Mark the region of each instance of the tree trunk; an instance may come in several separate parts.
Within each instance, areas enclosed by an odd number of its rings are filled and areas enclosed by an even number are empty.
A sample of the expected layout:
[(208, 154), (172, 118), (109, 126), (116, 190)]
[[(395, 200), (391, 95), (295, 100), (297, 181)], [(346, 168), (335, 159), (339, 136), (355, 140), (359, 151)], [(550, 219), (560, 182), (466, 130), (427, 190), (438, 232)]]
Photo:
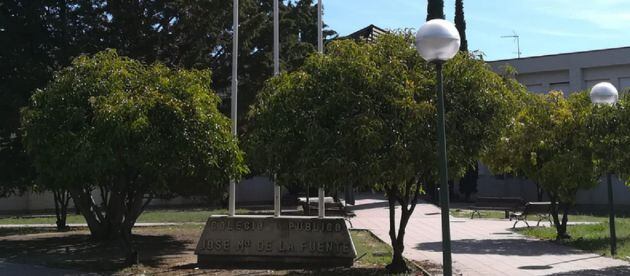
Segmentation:
[(104, 218), (100, 211), (94, 202), (91, 196), (91, 191), (89, 190), (72, 188), (70, 191), (71, 195), (74, 200), (76, 205), (86, 221), (87, 224), (90, 231), (90, 234), (93, 239), (101, 241), (108, 240), (109, 234), (105, 225), (103, 224)]
[(122, 245), (127, 265), (139, 264), (139, 254), (132, 241), (132, 229), (139, 217), (153, 198), (144, 199), (146, 187), (138, 182), (138, 176), (134, 177), (119, 177), (116, 182), (103, 186), (99, 186), (103, 202), (97, 205), (91, 195), (92, 189), (86, 188), (74, 188), (70, 190), (73, 198), (78, 209), (84, 217), (88, 225), (92, 238), (99, 241), (107, 242), (118, 241)]
[(54, 202), (55, 206), (56, 222), (57, 231), (65, 231), (68, 229), (67, 222), (67, 210), (69, 202), (71, 197), (69, 192), (64, 189), (53, 189)]
[(563, 215), (561, 223), (557, 229), (557, 239), (569, 239), (572, 237), (568, 234), (567, 229), (568, 215), (569, 205), (565, 203), (561, 204)]
[[(390, 274), (398, 274), (407, 273), (409, 270), (403, 256), (404, 248), (404, 239), (406, 227), (413, 209), (409, 209), (407, 202), (408, 195), (398, 196), (391, 189), (388, 193), (390, 227), (389, 233), (393, 250), (392, 261), (386, 268)], [(395, 205), (398, 200), (401, 206), (401, 216), (399, 225), (398, 234), (396, 234), (395, 219)]]
[[(78, 204), (77, 204), (75, 199), (71, 196), (70, 196), (72, 199), (74, 204), (75, 210), (75, 215), (81, 215), (81, 212), (80, 212)], [(71, 195), (69, 191), (68, 193), (70, 195)]]
[(543, 201), (543, 196), (544, 192), (543, 190), (538, 183), (536, 183), (537, 197), (537, 201)]
[(426, 185), (425, 189), (426, 195), (430, 201), (431, 202), (436, 204), (439, 203), (439, 197), (438, 187), (436, 183), (432, 182), (427, 182)]
[(389, 234), (392, 246), (393, 247), (395, 247), (396, 241), (397, 243), (395, 228), (395, 200), (393, 194), (392, 196), (388, 190), (387, 194), (389, 206), (389, 221), (390, 225)]
[(555, 227), (557, 228), (560, 223), (559, 217), (558, 214), (558, 210), (557, 201), (555, 197), (550, 193), (548, 193), (551, 203), (551, 207), (550, 212), (552, 216), (554, 224)]
[(128, 208), (126, 213), (125, 218), (122, 224), (121, 233), (121, 237), (125, 245), (127, 252), (126, 263), (129, 265), (139, 264), (139, 252), (132, 242), (132, 229), (136, 222), (138, 218), (144, 210), (149, 204), (152, 200), (152, 197), (148, 198), (146, 202), (143, 202), (144, 196), (143, 192), (138, 191), (130, 200), (128, 204)]
[(409, 269), (402, 254), (403, 254), (405, 248), (404, 243), (405, 230), (411, 214), (406, 207), (401, 207), (401, 219), (398, 234), (396, 238), (395, 246), (393, 246), (393, 254), (392, 263), (387, 266), (388, 271), (393, 274), (400, 274), (409, 272)]
[(402, 256), (403, 250), (401, 249), (394, 249), (393, 252), (392, 262), (386, 266), (386, 268), (390, 274), (403, 274), (408, 272), (409, 270), (405, 261), (404, 257)]
[[(551, 201), (551, 213), (556, 230), (557, 233), (556, 240), (569, 239), (570, 237), (567, 232), (568, 211), (569, 205), (565, 203), (558, 203), (562, 206), (558, 206), (557, 198), (551, 193), (548, 193), (549, 197)], [(561, 208), (562, 210), (562, 219), (560, 219), (559, 213)]]

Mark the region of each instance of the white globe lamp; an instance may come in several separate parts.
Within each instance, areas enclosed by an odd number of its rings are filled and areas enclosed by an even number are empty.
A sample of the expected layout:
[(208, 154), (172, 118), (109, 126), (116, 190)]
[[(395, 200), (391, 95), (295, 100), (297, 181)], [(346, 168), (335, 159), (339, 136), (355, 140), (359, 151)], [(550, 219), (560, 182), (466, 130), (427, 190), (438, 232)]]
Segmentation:
[(618, 100), (618, 92), (614, 85), (608, 82), (601, 82), (592, 87), (590, 94), (590, 96), (592, 103), (596, 104), (611, 105), (615, 104)]
[(416, 35), (416, 46), (417, 50), (422, 57), (429, 62), (440, 61), (447, 61), (454, 57), (458, 51), (461, 43), (459, 34), (455, 26), (448, 21), (441, 19), (434, 19), (425, 23), (418, 31)]

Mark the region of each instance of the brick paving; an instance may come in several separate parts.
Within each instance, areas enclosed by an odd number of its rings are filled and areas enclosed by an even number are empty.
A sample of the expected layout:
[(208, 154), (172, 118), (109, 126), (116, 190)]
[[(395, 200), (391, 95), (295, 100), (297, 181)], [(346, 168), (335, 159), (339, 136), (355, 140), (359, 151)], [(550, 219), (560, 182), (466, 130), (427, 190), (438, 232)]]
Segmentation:
[[(494, 220), (458, 218), (451, 217), (452, 256), (454, 269), (458, 274), (469, 275), (548, 275), (552, 274), (565, 275), (630, 275), (630, 263), (579, 250), (545, 241), (529, 238), (511, 231), (513, 222), (506, 220)], [(440, 209), (434, 205), (422, 202), (417, 207), (406, 229), (404, 257), (418, 261), (427, 260), (434, 263), (442, 264), (441, 228)], [(365, 195), (357, 197), (356, 206), (350, 207), (357, 215), (351, 220), (353, 228), (369, 229), (382, 240), (389, 241), (389, 222), (387, 204), (382, 195)]]

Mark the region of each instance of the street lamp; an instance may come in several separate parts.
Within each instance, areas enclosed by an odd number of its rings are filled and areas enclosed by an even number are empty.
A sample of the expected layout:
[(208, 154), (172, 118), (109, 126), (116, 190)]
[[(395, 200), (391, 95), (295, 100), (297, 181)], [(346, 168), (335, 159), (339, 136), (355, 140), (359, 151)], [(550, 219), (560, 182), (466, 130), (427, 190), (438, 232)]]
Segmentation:
[(598, 105), (602, 104), (607, 105), (614, 105), (618, 100), (618, 92), (614, 85), (608, 82), (601, 82), (592, 87), (590, 94), (591, 102)]
[[(616, 88), (610, 83), (606, 82), (602, 82), (597, 84), (591, 89), (590, 96), (592, 103), (599, 105), (614, 105), (618, 100), (618, 92)], [(611, 174), (610, 171), (607, 175), (608, 196), (609, 210), (609, 219), (610, 237), (611, 255), (616, 255), (616, 240), (615, 221), (615, 217), (613, 199), (612, 183), (611, 178)]]
[(443, 81), (442, 70), (443, 63), (452, 58), (457, 54), (460, 46), (460, 37), (458, 32), (454, 25), (446, 20), (439, 19), (435, 19), (427, 22), (419, 29), (416, 35), (416, 47), (420, 55), (427, 61), (435, 64), (437, 73), (437, 92), (438, 114), (437, 128), (438, 136), (439, 174), (440, 184), (440, 195), (442, 222), (443, 271), (443, 275), (452, 275), (451, 244), (450, 236), (449, 207), (449, 198), (446, 141), (444, 111)]

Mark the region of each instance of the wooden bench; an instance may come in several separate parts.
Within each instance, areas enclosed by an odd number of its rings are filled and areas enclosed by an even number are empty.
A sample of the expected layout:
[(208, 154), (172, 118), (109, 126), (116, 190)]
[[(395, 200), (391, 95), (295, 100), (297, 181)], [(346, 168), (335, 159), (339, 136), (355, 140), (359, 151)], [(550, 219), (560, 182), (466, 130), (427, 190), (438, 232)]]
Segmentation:
[(478, 197), (474, 205), (468, 208), (472, 210), (471, 219), (473, 219), (476, 213), (480, 219), (481, 217), (480, 210), (497, 210), (505, 212), (505, 218), (510, 218), (510, 212), (515, 212), (521, 210), (526, 202), (522, 198), (518, 197)]
[(523, 210), (524, 211), (514, 212), (510, 215), (515, 218), (515, 222), (512, 228), (514, 228), (519, 221), (523, 221), (529, 227), (530, 227), (527, 221), (527, 215), (536, 215), (538, 219), (537, 226), (539, 226), (540, 222), (544, 220), (547, 220), (553, 225), (550, 212), (551, 210), (551, 202), (527, 202)]

